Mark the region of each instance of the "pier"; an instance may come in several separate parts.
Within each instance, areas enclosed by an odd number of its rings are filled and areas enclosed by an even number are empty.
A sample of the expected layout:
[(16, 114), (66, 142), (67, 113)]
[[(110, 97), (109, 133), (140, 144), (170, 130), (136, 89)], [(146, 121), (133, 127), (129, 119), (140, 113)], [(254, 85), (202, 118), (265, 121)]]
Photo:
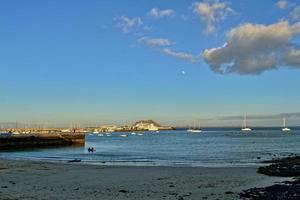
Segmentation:
[(62, 146), (74, 145), (83, 146), (85, 142), (85, 134), (83, 133), (75, 132), (77, 133), (73, 133), (69, 132), (71, 133), (41, 133), (27, 134), (13, 135), (15, 134), (8, 135), (4, 135), (0, 136), (0, 150), (20, 149), (21, 148), (34, 148)]

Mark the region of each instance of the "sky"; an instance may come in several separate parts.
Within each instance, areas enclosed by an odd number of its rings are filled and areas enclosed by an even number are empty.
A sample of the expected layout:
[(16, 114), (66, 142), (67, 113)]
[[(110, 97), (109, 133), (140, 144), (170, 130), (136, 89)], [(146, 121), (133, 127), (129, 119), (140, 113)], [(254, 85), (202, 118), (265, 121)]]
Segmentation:
[(187, 125), (199, 120), (206, 126), (223, 125), (240, 125), (243, 116), (246, 112), (253, 125), (281, 125), (281, 117), (287, 117), (289, 125), (300, 125), (300, 2), (296, 0), (227, 0), (180, 1), (138, 0), (125, 1), (107, 0), (100, 1), (96, 0), (44, 0), (2, 0), (0, 6), (0, 122), (12, 122), (66, 124), (77, 122), (89, 125), (113, 123), (122, 124), (131, 123), (140, 119), (153, 119), (163, 124), (176, 125)]

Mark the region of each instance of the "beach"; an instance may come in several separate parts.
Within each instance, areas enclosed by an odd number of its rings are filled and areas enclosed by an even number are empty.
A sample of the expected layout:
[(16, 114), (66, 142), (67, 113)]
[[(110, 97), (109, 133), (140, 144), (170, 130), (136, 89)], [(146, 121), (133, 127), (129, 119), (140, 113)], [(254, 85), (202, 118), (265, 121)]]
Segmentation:
[(22, 160), (10, 160), (0, 159), (0, 200), (30, 199), (103, 199), (107, 200), (124, 199), (134, 199), (138, 200), (143, 199), (176, 199), (180, 200), (187, 199), (239, 199), (239, 193), (243, 190), (255, 187), (261, 187), (268, 186), (280, 181), (291, 180), (289, 178), (272, 177), (256, 173), (258, 167), (171, 167), (111, 166), (89, 165), (78, 163), (59, 163), (41, 162)]

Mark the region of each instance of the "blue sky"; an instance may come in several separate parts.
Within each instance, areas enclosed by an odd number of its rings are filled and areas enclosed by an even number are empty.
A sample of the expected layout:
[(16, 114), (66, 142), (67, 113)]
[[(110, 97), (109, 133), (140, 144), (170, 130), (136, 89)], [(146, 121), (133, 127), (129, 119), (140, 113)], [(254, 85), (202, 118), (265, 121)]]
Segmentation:
[[(217, 122), (206, 120), (222, 116), (257, 115), (271, 115), (281, 113), (294, 113), (300, 111), (300, 60), (299, 39), (300, 3), (296, 1), (259, 0), (203, 1), (98, 1), (94, 0), (86, 1), (55, 1), (30, 1), (1, 1), (0, 6), (0, 93), (0, 122), (18, 121), (29, 123), (41, 123), (46, 121), (50, 123), (67, 124), (73, 122), (81, 122), (87, 124), (120, 123), (130, 123), (139, 119), (153, 119), (163, 123), (175, 125), (190, 124), (195, 120), (202, 119), (207, 126)], [(256, 121), (252, 124), (276, 125), (279, 120)], [(300, 125), (299, 119), (291, 118), (290, 123), (294, 125)], [(239, 125), (239, 121), (229, 122)], [(277, 30), (286, 30), (281, 32), (277, 35)]]

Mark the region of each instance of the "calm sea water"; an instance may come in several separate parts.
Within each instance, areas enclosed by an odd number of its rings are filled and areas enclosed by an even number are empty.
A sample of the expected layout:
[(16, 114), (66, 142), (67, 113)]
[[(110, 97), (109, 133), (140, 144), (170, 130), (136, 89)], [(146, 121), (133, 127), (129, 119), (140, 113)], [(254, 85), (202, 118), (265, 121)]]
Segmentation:
[[(300, 153), (300, 129), (295, 128), (289, 133), (283, 133), (277, 128), (257, 129), (249, 133), (242, 132), (237, 129), (216, 129), (204, 129), (202, 133), (190, 134), (184, 130), (168, 131), (162, 131), (159, 133), (149, 132), (145, 132), (143, 136), (128, 134), (128, 137), (120, 137), (121, 133), (114, 133), (110, 136), (86, 135), (86, 143), (84, 147), (71, 147), (38, 149), (33, 149), (21, 151), (12, 151), (0, 152), (0, 157), (4, 158), (19, 159), (42, 160), (64, 162), (75, 158), (80, 159), (85, 163), (91, 164), (122, 165), (180, 166), (242, 166), (257, 165), (263, 160), (268, 160), (276, 157), (286, 156), (295, 153)], [(97, 151), (93, 153), (87, 152), (89, 147), (94, 147)]]

